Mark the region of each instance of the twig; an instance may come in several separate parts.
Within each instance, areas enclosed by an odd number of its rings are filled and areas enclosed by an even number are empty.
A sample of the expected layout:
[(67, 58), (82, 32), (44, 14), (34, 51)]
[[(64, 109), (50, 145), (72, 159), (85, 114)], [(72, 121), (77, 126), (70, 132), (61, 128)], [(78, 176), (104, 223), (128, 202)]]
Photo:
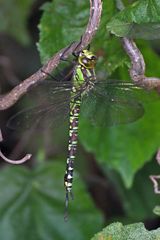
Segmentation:
[(11, 164), (12, 164), (16, 165), (21, 164), (25, 162), (31, 158), (32, 154), (26, 154), (22, 159), (18, 160), (13, 160), (9, 159), (6, 157), (4, 155), (1, 151), (0, 149), (0, 157), (5, 161)]
[(130, 70), (129, 70), (131, 78), (134, 82), (136, 84), (147, 89), (151, 89), (158, 88), (160, 87), (160, 78), (152, 77), (146, 77), (145, 74), (145, 64), (143, 56), (133, 40), (132, 39), (124, 38), (122, 40), (124, 49), (130, 58), (132, 64)]
[[(160, 191), (158, 181), (160, 179), (160, 175), (150, 175), (150, 178), (153, 183), (154, 191), (156, 194), (160, 194)], [(159, 165), (160, 163), (160, 149), (158, 149), (156, 157), (156, 159)]]
[[(127, 38), (123, 37), (125, 38), (122, 38), (122, 41), (124, 49), (129, 57), (130, 57), (131, 63), (131, 67), (129, 71), (130, 72), (130, 76), (134, 83), (139, 86), (147, 89), (151, 89), (158, 88), (159, 91), (160, 85), (160, 78), (152, 77), (146, 77), (145, 74), (145, 62), (143, 56), (140, 51), (136, 45), (136, 43), (131, 39)], [(122, 10), (124, 9), (124, 6), (123, 1), (120, 0), (116, 0), (117, 8), (117, 9)]]
[[(29, 89), (36, 85), (40, 82), (44, 80), (47, 76), (44, 72), (51, 73), (58, 65), (60, 61), (61, 56), (65, 50), (65, 56), (62, 56), (66, 58), (73, 52), (77, 45), (79, 45), (78, 46), (77, 50), (81, 50), (85, 48), (91, 41), (95, 33), (98, 28), (100, 20), (102, 8), (102, 4), (101, 0), (90, 0), (90, 16), (86, 30), (82, 37), (81, 43), (77, 42), (73, 43), (69, 48), (67, 45), (67, 47), (61, 50), (52, 57), (44, 66), (31, 76), (18, 85), (7, 94), (3, 96), (0, 96), (0, 110), (4, 110), (10, 107), (16, 103)], [(43, 73), (42, 71), (43, 68)]]
[[(13, 160), (9, 159), (3, 154), (1, 150), (0, 151), (0, 157), (5, 161), (11, 164), (12, 164), (16, 165), (21, 164), (25, 162), (31, 158), (32, 154), (26, 154), (22, 159), (18, 160)], [(2, 133), (0, 128), (0, 142), (4, 141), (3, 140), (3, 138)]]
[(156, 155), (156, 159), (159, 165), (160, 165), (160, 148), (159, 148)]
[(159, 186), (158, 181), (156, 181), (160, 179), (160, 176), (158, 175), (151, 175), (150, 178), (153, 183), (154, 188), (154, 192), (157, 194), (160, 194), (160, 190), (158, 186)]
[(0, 142), (4, 141), (3, 140), (3, 138), (2, 133), (0, 128)]

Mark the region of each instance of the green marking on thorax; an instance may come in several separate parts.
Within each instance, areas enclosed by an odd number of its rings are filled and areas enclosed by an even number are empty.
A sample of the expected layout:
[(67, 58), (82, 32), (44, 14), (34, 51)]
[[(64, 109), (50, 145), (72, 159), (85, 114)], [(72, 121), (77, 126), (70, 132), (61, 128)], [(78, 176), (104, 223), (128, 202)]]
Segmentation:
[(73, 79), (73, 85), (76, 87), (78, 87), (82, 85), (85, 81), (83, 73), (81, 67), (82, 66), (78, 64), (75, 69), (75, 73)]

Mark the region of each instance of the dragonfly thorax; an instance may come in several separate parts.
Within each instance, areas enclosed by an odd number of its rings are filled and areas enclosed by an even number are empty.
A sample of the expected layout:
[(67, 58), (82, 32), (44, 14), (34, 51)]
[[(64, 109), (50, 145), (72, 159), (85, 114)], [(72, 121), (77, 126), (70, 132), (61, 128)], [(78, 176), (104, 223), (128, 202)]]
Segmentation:
[(96, 80), (95, 72), (94, 68), (96, 63), (97, 57), (91, 52), (87, 50), (84, 50), (80, 52), (77, 60), (77, 64), (75, 65), (73, 81), (73, 85), (72, 92), (77, 93), (75, 92), (84, 93), (82, 94), (89, 92), (93, 87)]
[(94, 86), (96, 79), (95, 73), (94, 69), (88, 69), (84, 68), (81, 64), (78, 64), (75, 69), (75, 74), (73, 79), (73, 83), (72, 92), (77, 93), (84, 94), (90, 91)]

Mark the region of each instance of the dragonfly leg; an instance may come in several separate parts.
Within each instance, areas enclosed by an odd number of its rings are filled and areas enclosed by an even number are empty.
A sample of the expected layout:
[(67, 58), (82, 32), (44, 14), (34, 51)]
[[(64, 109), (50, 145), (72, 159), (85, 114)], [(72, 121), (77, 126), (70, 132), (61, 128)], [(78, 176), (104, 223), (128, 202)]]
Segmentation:
[(76, 51), (82, 43), (82, 35), (80, 39), (80, 40), (75, 49), (74, 48), (74, 53), (73, 51), (72, 55), (77, 58), (79, 55), (80, 51), (76, 52), (78, 51)]
[[(61, 55), (60, 60), (65, 61), (69, 61), (64, 57), (69, 48), (71, 47), (74, 42), (75, 44), (75, 41), (73, 41), (64, 51), (62, 54), (62, 57)], [(77, 58), (79, 55), (79, 50), (77, 53), (76, 50), (81, 44), (82, 42), (82, 35), (81, 38), (79, 42), (75, 48), (72, 54), (74, 56)]]
[[(75, 49), (74, 48), (74, 52), (72, 54), (73, 56), (78, 57), (81, 51), (76, 51), (82, 43), (82, 37), (84, 36), (81, 36), (80, 40)], [(90, 43), (87, 47), (88, 52), (90, 49)]]
[(90, 45), (91, 47), (90, 43), (87, 47), (88, 52), (90, 49)]
[(54, 80), (58, 82), (59, 80), (56, 78), (51, 74), (47, 72), (45, 72), (42, 68), (41, 71), (42, 72), (44, 73), (53, 79)]
[(69, 49), (75, 42), (74, 40), (63, 52), (60, 58), (61, 61), (69, 61), (64, 57), (66, 53)]
[(58, 72), (58, 74), (60, 78), (55, 77), (51, 74), (47, 72), (45, 72), (42, 68), (41, 71), (50, 77), (52, 77), (50, 78), (57, 82), (63, 81), (60, 79), (65, 79), (65, 77), (61, 72), (59, 68), (57, 66)]

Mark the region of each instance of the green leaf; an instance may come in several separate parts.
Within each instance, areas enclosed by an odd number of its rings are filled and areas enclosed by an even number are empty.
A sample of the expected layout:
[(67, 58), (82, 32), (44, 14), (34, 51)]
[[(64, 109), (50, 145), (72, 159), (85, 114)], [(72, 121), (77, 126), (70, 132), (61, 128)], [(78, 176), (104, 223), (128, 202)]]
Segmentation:
[(9, 34), (13, 37), (18, 41), (23, 44), (28, 44), (30, 40), (29, 35), (27, 29), (27, 18), (29, 14), (29, 12), (33, 3), (33, 1), (31, 0), (17, 0), (19, 1), (13, 0), (3, 0), (1, 1), (0, 26), (0, 31)]
[(54, 53), (61, 49), (65, 47), (74, 41), (80, 40), (80, 38), (85, 29), (89, 16), (89, 2), (85, 1), (78, 1), (70, 0), (71, 1), (58, 0), (52, 1), (54, 2), (44, 4), (43, 7), (44, 12), (39, 26), (40, 32), (40, 40), (38, 44), (38, 49), (39, 49), (42, 62), (44, 62), (50, 58)]
[(0, 179), (0, 226), (0, 239), (5, 239), (9, 240), (18, 239), (28, 239), (32, 240), (39, 239), (43, 240), (50, 239), (88, 239), (99, 229), (102, 222), (100, 215), (93, 205), (84, 187), (80, 182), (80, 179), (76, 180), (77, 176), (75, 175), (74, 187), (75, 200), (70, 202), (69, 209), (69, 217), (68, 222), (64, 222), (64, 200), (65, 194), (63, 184), (63, 177), (65, 166), (59, 162), (52, 163), (49, 163), (34, 170), (29, 170), (23, 167), (7, 167), (1, 170)]
[[(103, 50), (103, 58), (102, 60), (100, 56), (96, 68), (100, 72), (104, 72), (104, 75), (108, 77), (109, 76), (114, 73), (117, 68), (122, 67), (125, 65), (129, 65), (129, 61), (122, 47), (122, 45), (121, 41), (113, 36), (110, 36), (108, 39), (104, 40), (104, 44), (101, 46), (100, 50), (104, 49)], [(99, 38), (99, 34), (97, 34), (96, 39)], [(96, 48), (100, 46), (95, 43)]]
[(149, 231), (145, 229), (144, 224), (142, 223), (137, 223), (124, 226), (119, 222), (111, 224), (105, 228), (99, 233), (95, 235), (92, 239), (93, 240), (102, 240), (100, 239), (107, 240), (138, 240), (136, 239), (145, 240), (158, 240), (160, 237), (160, 228), (159, 228), (156, 230)]
[(96, 52), (97, 52), (97, 56), (99, 56), (99, 60), (97, 65), (97, 69), (102, 72), (103, 71), (107, 72), (108, 77), (109, 76), (119, 67), (125, 65), (123, 64), (128, 64), (128, 59), (122, 47), (122, 44), (120, 40), (114, 36), (109, 34), (106, 30), (106, 25), (107, 23), (111, 18), (113, 16), (117, 13), (117, 8), (115, 2), (116, 1), (114, 1), (107, 0), (103, 2), (103, 8), (102, 15), (100, 23), (100, 26), (93, 40), (93, 44)]
[(160, 8), (160, 4), (159, 0), (152, 1), (148, 0), (141, 0), (135, 2), (131, 5), (113, 17), (107, 25), (107, 30), (113, 34), (119, 37), (141, 38), (144, 39), (155, 39), (160, 38)]

